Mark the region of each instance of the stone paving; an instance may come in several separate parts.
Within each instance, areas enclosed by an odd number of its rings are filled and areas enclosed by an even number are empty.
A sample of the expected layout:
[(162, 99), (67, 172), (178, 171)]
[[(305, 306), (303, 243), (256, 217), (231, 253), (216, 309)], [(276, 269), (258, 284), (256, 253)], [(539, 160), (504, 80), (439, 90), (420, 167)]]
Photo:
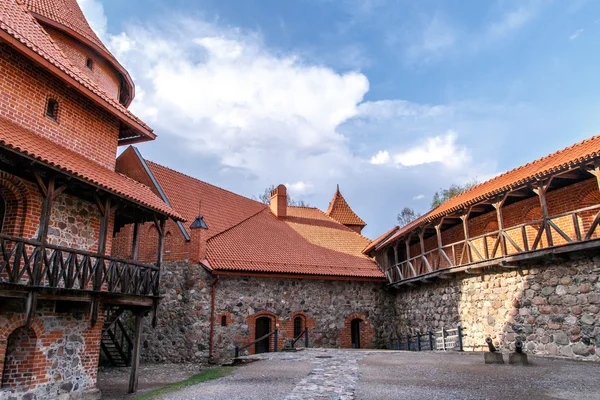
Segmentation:
[(428, 352), (408, 352), (364, 350), (308, 349), (294, 353), (272, 353), (243, 357), (255, 361), (236, 369), (234, 373), (221, 379), (204, 382), (164, 396), (162, 400), (329, 400), (414, 399), (437, 398), (463, 400), (468, 399), (559, 399), (600, 400), (597, 379), (600, 374), (600, 363), (576, 361), (556, 358), (529, 356), (530, 366), (502, 365), (484, 365), (482, 353)]
[[(294, 388), (290, 394), (285, 397), (285, 400), (316, 399), (349, 400), (354, 398), (354, 391), (358, 381), (359, 371), (358, 362), (365, 357), (366, 353), (358, 351), (346, 351), (331, 349), (327, 350), (309, 349), (308, 350), (292, 353), (298, 361), (305, 361), (310, 360), (313, 368), (306, 378), (302, 379)], [(264, 357), (266, 359), (279, 356), (272, 353)]]

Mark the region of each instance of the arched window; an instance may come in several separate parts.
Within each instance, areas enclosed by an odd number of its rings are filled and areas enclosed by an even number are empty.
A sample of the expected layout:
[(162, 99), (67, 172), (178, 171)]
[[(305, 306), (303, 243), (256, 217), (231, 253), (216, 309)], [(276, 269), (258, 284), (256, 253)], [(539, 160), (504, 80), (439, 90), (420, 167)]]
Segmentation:
[(32, 329), (23, 326), (14, 330), (8, 337), (3, 370), (1, 387), (13, 389), (20, 388), (25, 388), (30, 385), (33, 372), (35, 367), (34, 362), (37, 340), (35, 333)]

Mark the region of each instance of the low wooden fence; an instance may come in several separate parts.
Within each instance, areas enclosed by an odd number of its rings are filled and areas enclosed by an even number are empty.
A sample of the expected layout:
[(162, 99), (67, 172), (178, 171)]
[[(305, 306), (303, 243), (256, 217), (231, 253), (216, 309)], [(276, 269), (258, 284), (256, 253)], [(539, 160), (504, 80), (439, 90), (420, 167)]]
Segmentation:
[(390, 336), (389, 341), (389, 349), (394, 350), (419, 351), (463, 351), (463, 337), (465, 336), (460, 325), (455, 328), (449, 329), (443, 328), (437, 331), (431, 331), (424, 333), (418, 333), (414, 335), (402, 335)]

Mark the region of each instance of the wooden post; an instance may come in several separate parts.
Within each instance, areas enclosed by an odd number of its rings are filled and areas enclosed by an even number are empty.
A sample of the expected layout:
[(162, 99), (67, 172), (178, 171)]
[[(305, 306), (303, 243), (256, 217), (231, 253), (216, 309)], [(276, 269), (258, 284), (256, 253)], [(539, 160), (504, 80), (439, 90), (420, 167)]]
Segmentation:
[(467, 214), (460, 216), (461, 221), (462, 219), (463, 225), (463, 229), (465, 241), (464, 247), (463, 251), (466, 251), (467, 259), (468, 263), (472, 262), (471, 252), (469, 242), (469, 237), (468, 220), (469, 212), (467, 212)]
[(507, 251), (506, 242), (504, 235), (504, 225), (503, 220), (502, 207), (507, 197), (505, 194), (501, 200), (492, 204), (496, 210), (498, 229), (498, 238), (497, 238), (500, 242), (501, 253), (503, 257), (507, 255)]
[[(155, 219), (155, 223), (158, 233), (157, 260), (156, 265), (158, 269), (158, 277), (155, 282), (152, 291), (154, 296), (159, 296), (160, 286), (160, 280), (161, 268), (163, 260), (164, 243), (165, 229), (165, 225), (166, 221), (163, 219), (159, 221)], [(153, 302), (152, 319), (152, 326), (156, 328), (157, 320), (157, 311), (159, 303), (158, 298), (155, 298)]]
[(540, 205), (542, 213), (543, 221), (542, 229), (546, 230), (546, 235), (548, 247), (552, 247), (553, 245), (552, 233), (549, 226), (548, 221), (548, 211), (546, 199), (546, 193), (549, 186), (549, 183), (544, 184), (543, 182), (539, 181), (537, 187), (534, 191), (538, 196), (540, 201)]
[(135, 222), (133, 228), (132, 248), (131, 249), (131, 257), (133, 261), (137, 261), (139, 253), (139, 226), (140, 226), (139, 222)]
[(143, 322), (143, 316), (142, 312), (136, 312), (135, 315), (135, 335), (133, 343), (133, 350), (131, 367), (130, 374), (128, 393), (134, 393), (137, 391), (138, 383), (138, 372), (140, 356), (141, 338)]
[(426, 272), (423, 267), (424, 266), (426, 267), (429, 272), (433, 271), (426, 257), (425, 256), (424, 235), (425, 229), (427, 227), (424, 227), (419, 231), (418, 238), (419, 236), (421, 255), (421, 270), (420, 272), (421, 274)]
[[(413, 235), (409, 236), (405, 239), (405, 247), (406, 253), (407, 265), (411, 262), (409, 261), (411, 257), (410, 254), (410, 240), (412, 236)], [(408, 277), (408, 272), (410, 271), (406, 270), (407, 274), (406, 274)]]
[(443, 222), (443, 217), (435, 227), (437, 240), (438, 249), (439, 265), (440, 270), (441, 270), (443, 254), (442, 256), (443, 248), (443, 244), (441, 234), (441, 226)]

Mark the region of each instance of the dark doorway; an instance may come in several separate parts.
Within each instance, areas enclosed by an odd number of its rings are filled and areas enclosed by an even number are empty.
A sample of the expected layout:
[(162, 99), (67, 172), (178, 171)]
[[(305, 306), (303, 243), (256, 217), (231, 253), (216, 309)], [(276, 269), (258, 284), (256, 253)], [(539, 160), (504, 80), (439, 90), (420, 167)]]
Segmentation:
[(294, 338), (296, 338), (302, 333), (303, 329), (303, 321), (302, 317), (298, 317), (300, 316), (294, 318)]
[(355, 319), (351, 321), (351, 334), (352, 348), (356, 348), (358, 349), (361, 347), (360, 342), (360, 331), (362, 320), (358, 319)]
[[(255, 326), (255, 340), (271, 332), (271, 319), (268, 317), (260, 317), (256, 319)], [(260, 341), (255, 344), (255, 354), (270, 352), (270, 347), (269, 345), (270, 341), (270, 337), (264, 339)]]

